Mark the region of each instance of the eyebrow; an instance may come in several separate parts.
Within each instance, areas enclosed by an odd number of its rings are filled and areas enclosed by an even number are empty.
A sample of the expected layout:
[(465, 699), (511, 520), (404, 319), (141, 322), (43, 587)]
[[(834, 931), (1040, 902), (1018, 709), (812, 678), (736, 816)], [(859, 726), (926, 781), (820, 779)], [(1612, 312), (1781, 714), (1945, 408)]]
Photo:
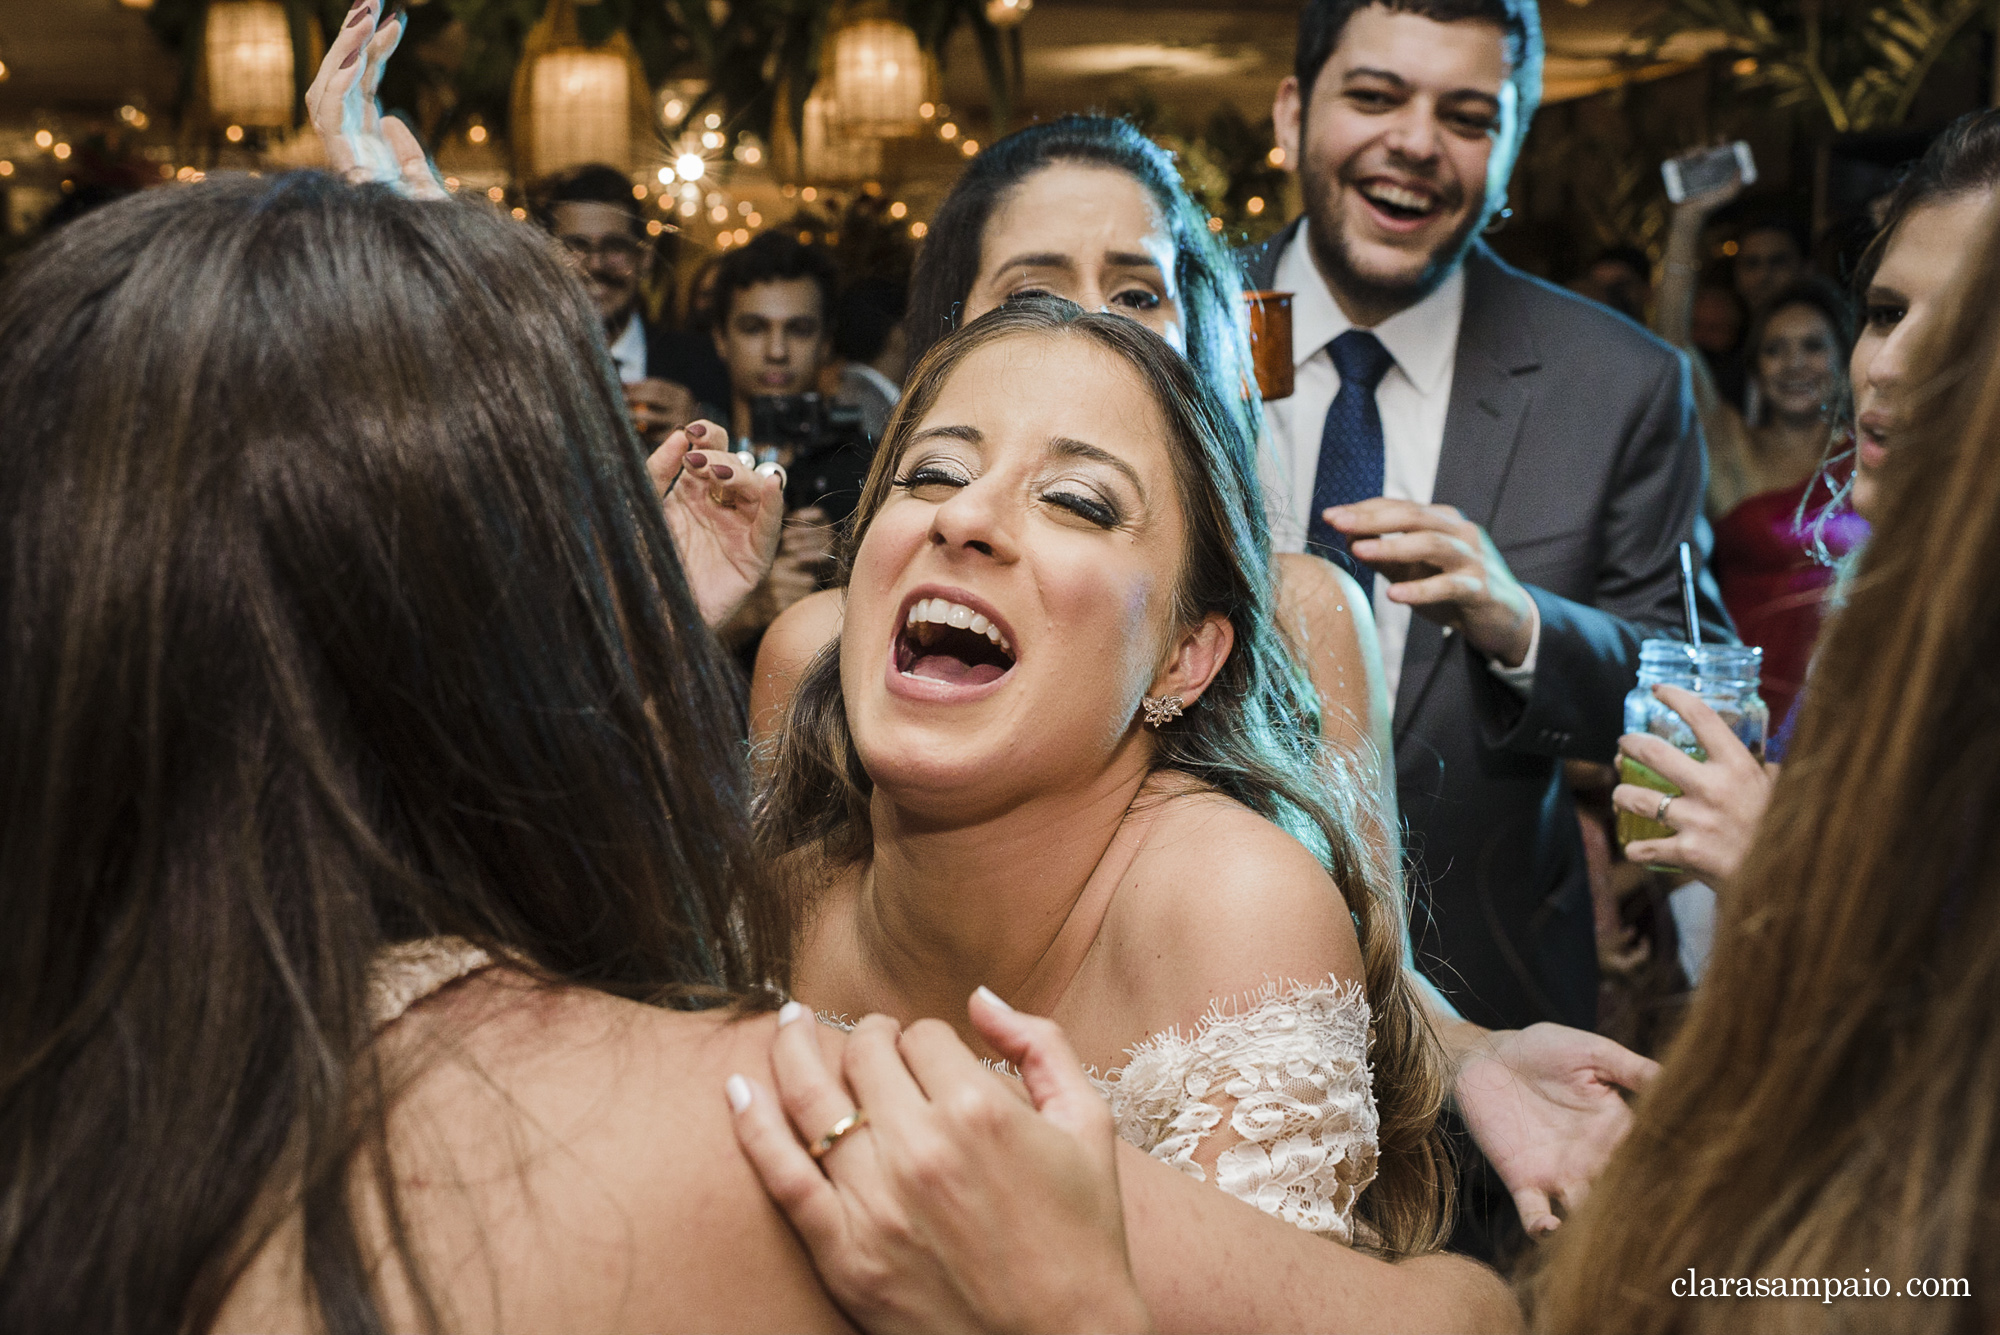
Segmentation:
[[(1341, 78), (1344, 85), (1358, 79), (1371, 79), (1386, 82), (1401, 90), (1406, 90), (1411, 87), (1409, 81), (1393, 71), (1362, 67), (1346, 70)], [(1477, 89), (1459, 89), (1442, 94), (1440, 98), (1458, 100), (1469, 99), (1478, 101), (1496, 109), (1501, 105), (1497, 96)]]
[(1049, 441), (1049, 452), (1059, 458), (1080, 459), (1111, 467), (1122, 473), (1137, 491), (1142, 504), (1147, 503), (1147, 491), (1137, 472), (1125, 461), (1099, 447), (1072, 438), (1057, 436)]
[[(999, 272), (1017, 268), (1052, 268), (1072, 270), (1076, 267), (1073, 257), (1059, 252), (1033, 252), (1015, 256), (998, 267)], [(1104, 261), (1116, 267), (1145, 268), (1158, 271), (1162, 268), (1153, 256), (1140, 252), (1106, 251)]]

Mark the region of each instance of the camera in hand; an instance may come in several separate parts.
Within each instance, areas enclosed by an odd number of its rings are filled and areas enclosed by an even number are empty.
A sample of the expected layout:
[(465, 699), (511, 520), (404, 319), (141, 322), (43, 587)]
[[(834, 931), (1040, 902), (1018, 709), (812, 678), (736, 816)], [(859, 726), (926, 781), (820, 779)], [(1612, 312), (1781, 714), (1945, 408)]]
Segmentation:
[(873, 443), (865, 433), (858, 408), (825, 400), (815, 392), (796, 395), (764, 396), (750, 398), (751, 418), (750, 440), (760, 459), (774, 459), (784, 465), (787, 475), (785, 502), (787, 512), (816, 505), (836, 524), (844, 523), (855, 509), (872, 459)]

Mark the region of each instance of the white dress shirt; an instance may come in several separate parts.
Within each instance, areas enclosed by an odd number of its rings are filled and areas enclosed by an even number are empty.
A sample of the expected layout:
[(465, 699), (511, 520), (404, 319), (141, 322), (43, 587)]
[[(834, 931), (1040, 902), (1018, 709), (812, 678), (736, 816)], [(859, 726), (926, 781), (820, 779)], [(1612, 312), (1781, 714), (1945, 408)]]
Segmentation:
[[(1324, 424), (1341, 382), (1327, 345), (1354, 326), (1320, 275), (1301, 225), (1281, 255), (1275, 274), (1274, 289), (1292, 292), (1295, 387), (1292, 397), (1266, 404), (1260, 465), (1274, 550), (1305, 552)], [(1384, 435), (1384, 497), (1428, 504), (1432, 501), (1452, 386), (1465, 295), (1462, 265), (1420, 301), (1371, 329), (1395, 361), (1376, 388), (1376, 400)], [(1410, 607), (1387, 599), (1388, 580), (1375, 577), (1371, 594), (1389, 697), (1395, 699), (1412, 615)], [(1493, 667), (1503, 680), (1524, 691), (1531, 685), (1539, 638), (1538, 611), (1527, 657), (1518, 668)]]
[(610, 345), (609, 351), (618, 369), (621, 383), (630, 384), (647, 379), (647, 347), (645, 330), (638, 314), (634, 311), (620, 336)]

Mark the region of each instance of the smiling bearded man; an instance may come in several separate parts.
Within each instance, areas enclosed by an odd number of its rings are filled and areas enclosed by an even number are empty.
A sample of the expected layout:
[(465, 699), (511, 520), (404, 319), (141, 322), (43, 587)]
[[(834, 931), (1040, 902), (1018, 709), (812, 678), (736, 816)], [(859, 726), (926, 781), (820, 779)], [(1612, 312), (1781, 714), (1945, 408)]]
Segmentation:
[[(1296, 393), (1269, 406), (1262, 459), (1274, 547), (1315, 552), (1346, 565), (1372, 594), (1390, 692), (1417, 964), (1470, 1021), (1505, 1030), (1547, 1021), (1594, 1029), (1598, 971), (1586, 861), (1563, 760), (1611, 761), (1642, 638), (1683, 635), (1676, 547), (1687, 540), (1702, 559), (1712, 542), (1700, 509), (1706, 466), (1684, 358), (1627, 319), (1506, 266), (1479, 237), (1503, 213), (1507, 180), (1540, 93), (1541, 37), (1533, 0), (1309, 0), (1302, 14), (1295, 75), (1279, 88), (1273, 114), (1285, 160), (1300, 172), (1306, 216), (1244, 258), (1250, 286), (1294, 292)], [(1733, 639), (1709, 576), (1699, 584), (1705, 638)], [(1511, 1215), (1504, 1189), (1483, 1209), (1478, 1170), (1468, 1173), (1470, 1217)]]

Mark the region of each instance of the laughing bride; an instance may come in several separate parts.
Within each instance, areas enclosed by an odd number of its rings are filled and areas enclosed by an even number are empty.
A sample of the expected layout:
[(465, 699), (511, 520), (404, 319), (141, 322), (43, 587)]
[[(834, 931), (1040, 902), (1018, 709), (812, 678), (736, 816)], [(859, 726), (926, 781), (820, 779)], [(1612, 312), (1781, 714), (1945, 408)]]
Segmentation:
[(1321, 751), (1315, 704), (1276, 634), (1263, 517), (1232, 466), (1231, 419), (1167, 344), (1131, 321), (1044, 300), (1002, 308), (941, 343), (915, 372), (858, 507), (846, 562), (847, 612), (840, 639), (816, 659), (795, 697), (760, 809), (761, 834), (800, 902), (793, 994), (826, 1017), (946, 1018), (980, 1051), (962, 1002), (977, 985), (1063, 1025), (1111, 1098), (1121, 1135), (1152, 1155), (1304, 1229), (1399, 1256), (1433, 1249), (1440, 1238), (1451, 1179), (1435, 1125), (1443, 1064), (1404, 972), (1400, 889), (1360, 835), (1367, 790)]

